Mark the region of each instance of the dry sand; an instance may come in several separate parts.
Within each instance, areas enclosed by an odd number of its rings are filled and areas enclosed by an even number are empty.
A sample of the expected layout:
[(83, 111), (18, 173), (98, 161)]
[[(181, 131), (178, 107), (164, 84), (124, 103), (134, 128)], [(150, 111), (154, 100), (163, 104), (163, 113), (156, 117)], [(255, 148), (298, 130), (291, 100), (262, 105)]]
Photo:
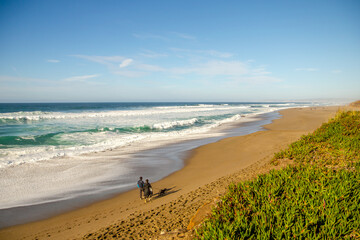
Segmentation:
[[(191, 219), (201, 206), (206, 205), (202, 209), (209, 209), (208, 205), (225, 193), (228, 184), (253, 178), (259, 174), (267, 172), (275, 167), (269, 163), (274, 153), (284, 148), (290, 143), (298, 139), (303, 135), (313, 131), (335, 114), (339, 107), (318, 107), (316, 108), (301, 108), (284, 110), (280, 112), (283, 117), (264, 127), (266, 130), (243, 136), (224, 139), (218, 142), (202, 146), (193, 151), (184, 168), (153, 184), (155, 195), (150, 203), (146, 204), (139, 199), (139, 193), (137, 189), (119, 195), (113, 198), (45, 220), (12, 227), (0, 230), (0, 239), (150, 239), (191, 238), (192, 231), (185, 231)], [(163, 188), (169, 189), (165, 196), (159, 197), (156, 193)], [(191, 222), (197, 224), (198, 220)], [(207, 214), (201, 214), (201, 210), (198, 216)]]

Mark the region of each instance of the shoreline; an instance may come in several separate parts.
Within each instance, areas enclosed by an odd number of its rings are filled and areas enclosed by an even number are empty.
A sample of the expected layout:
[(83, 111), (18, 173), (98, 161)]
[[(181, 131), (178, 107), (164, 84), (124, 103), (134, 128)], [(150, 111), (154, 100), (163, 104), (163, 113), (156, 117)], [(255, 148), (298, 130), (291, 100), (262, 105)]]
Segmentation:
[[(132, 162), (137, 161), (143, 176), (150, 179), (153, 183), (163, 179), (177, 171), (181, 170), (187, 163), (188, 157), (195, 148), (211, 143), (219, 141), (225, 138), (236, 136), (241, 136), (261, 130), (263, 125), (271, 122), (271, 121), (280, 117), (277, 111), (274, 112), (264, 113), (244, 118), (241, 122), (231, 123), (222, 126), (215, 131), (209, 133), (201, 138), (189, 139), (139, 151), (130, 155), (126, 161)], [(138, 175), (133, 175), (132, 186), (112, 189), (112, 185), (116, 187), (119, 183), (119, 179), (115, 177), (113, 181), (99, 182), (103, 188), (101, 192), (93, 192), (87, 189), (79, 190), (80, 195), (70, 198), (60, 199), (48, 197), (43, 202), (23, 205), (0, 209), (0, 230), (9, 227), (44, 220), (68, 212), (83, 208), (97, 202), (109, 199), (123, 193), (136, 189), (135, 183), (138, 179)], [(123, 159), (123, 154), (121, 149), (112, 149), (114, 150), (100, 152), (93, 154), (84, 155), (91, 158), (95, 157), (99, 160), (109, 158), (117, 161)], [(154, 169), (156, 165), (161, 170), (161, 174), (154, 175)], [(150, 165), (154, 161), (160, 162), (154, 166)], [(147, 160), (149, 162), (148, 166), (141, 166), (146, 164)], [(147, 174), (153, 174), (150, 178)], [(133, 171), (138, 171), (135, 167)]]
[[(255, 164), (263, 166), (272, 154), (304, 134), (314, 130), (336, 113), (338, 107), (313, 107), (311, 108), (294, 108), (280, 111), (283, 117), (274, 121), (270, 124), (263, 126), (268, 131), (261, 131), (238, 137), (231, 137), (199, 147), (193, 150), (184, 167), (178, 171), (153, 184), (155, 193), (162, 188), (170, 189), (167, 195), (161, 198), (156, 198), (149, 204), (145, 204), (138, 199), (138, 189), (133, 190), (121, 194), (113, 198), (95, 203), (87, 207), (76, 210), (45, 220), (7, 228), (0, 230), (0, 237), (5, 235), (9, 239), (16, 239), (20, 238), (29, 239), (37, 237), (41, 239), (50, 237), (54, 239), (82, 238), (86, 234), (117, 223), (122, 221), (125, 225), (128, 218), (136, 223), (136, 219), (130, 219), (137, 213), (143, 213), (165, 208), (172, 202), (184, 198), (188, 198), (186, 202), (197, 204), (204, 201), (199, 195), (199, 199), (187, 196), (206, 185), (235, 172), (245, 170)], [(184, 215), (174, 217), (186, 220), (191, 215), (198, 209), (194, 206)], [(219, 163), (219, 153), (222, 159)]]

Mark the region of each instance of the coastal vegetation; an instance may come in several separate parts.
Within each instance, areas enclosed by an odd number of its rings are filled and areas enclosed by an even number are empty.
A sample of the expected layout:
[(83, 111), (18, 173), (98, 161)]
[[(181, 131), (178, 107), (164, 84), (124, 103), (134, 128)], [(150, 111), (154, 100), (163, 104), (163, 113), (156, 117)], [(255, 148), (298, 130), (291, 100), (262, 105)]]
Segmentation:
[(277, 164), (283, 159), (291, 159), (296, 163), (281, 170), (274, 170), (267, 174), (261, 175), (255, 180), (238, 183), (229, 186), (228, 192), (213, 210), (212, 214), (197, 232), (197, 239), (286, 239), (290, 238), (303, 239), (360, 239), (360, 111), (349, 111), (347, 112), (340, 112), (331, 120), (323, 125), (313, 133), (304, 136), (299, 140), (291, 144), (287, 149), (275, 154), (273, 164)]
[(350, 105), (348, 106), (353, 107), (360, 107), (360, 100), (350, 103)]

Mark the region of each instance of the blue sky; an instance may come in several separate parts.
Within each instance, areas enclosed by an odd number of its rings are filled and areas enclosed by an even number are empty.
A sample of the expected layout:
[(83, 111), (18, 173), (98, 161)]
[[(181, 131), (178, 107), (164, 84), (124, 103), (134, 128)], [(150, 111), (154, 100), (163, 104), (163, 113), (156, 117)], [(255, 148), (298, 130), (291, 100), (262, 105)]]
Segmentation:
[(293, 100), (337, 98), (360, 99), (360, 1), (343, 0), (337, 1), (147, 1), (66, 1), (34, 1), (0, 0), (0, 102), (149, 101), (252, 101)]

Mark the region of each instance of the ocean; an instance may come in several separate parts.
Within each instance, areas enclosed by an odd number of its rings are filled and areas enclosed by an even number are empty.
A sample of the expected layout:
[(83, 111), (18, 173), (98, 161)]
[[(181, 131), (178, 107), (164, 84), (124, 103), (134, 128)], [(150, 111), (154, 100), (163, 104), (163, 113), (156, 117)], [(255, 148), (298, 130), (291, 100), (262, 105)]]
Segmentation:
[[(258, 116), (288, 108), (315, 106), (320, 105), (316, 103), (277, 102), (207, 103), (52, 103), (0, 104), (0, 210), (80, 199), (95, 200), (136, 187), (135, 183), (140, 174), (154, 182), (183, 167), (183, 159), (187, 151), (200, 145), (223, 138), (231, 133), (225, 129), (247, 122), (259, 121)], [(0, 217), (0, 227), (10, 224)], [(20, 223), (16, 219), (13, 224)]]
[(165, 138), (169, 140), (175, 140), (180, 137), (204, 133), (225, 123), (236, 121), (245, 116), (273, 111), (288, 107), (295, 107), (299, 105), (294, 103), (53, 103), (49, 104), (0, 104), (0, 169), (21, 164), (28, 164), (65, 156), (76, 156), (81, 154), (101, 151), (121, 147), (129, 147)]

